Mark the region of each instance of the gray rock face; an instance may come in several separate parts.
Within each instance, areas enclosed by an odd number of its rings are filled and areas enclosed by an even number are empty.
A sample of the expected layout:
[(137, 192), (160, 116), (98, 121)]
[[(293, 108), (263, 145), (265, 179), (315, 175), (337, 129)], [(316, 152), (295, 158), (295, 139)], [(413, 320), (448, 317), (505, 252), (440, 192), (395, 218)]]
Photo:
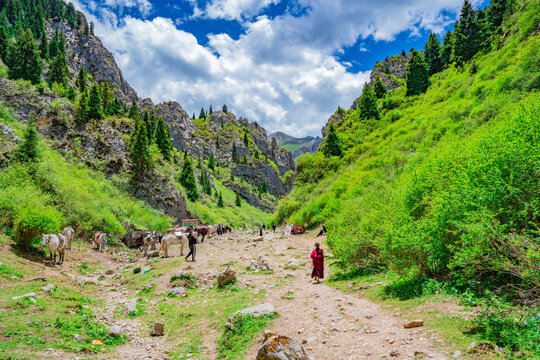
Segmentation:
[[(377, 75), (385, 85), (388, 91), (395, 89), (401, 86), (401, 83), (397, 80), (406, 78), (406, 69), (412, 53), (399, 53), (401, 54), (391, 56), (384, 59), (383, 61), (376, 64), (370, 75), (370, 85), (374, 85)], [(353, 105), (353, 109), (356, 109), (357, 99)]]
[(228, 284), (236, 282), (237, 278), (236, 276), (236, 272), (229, 268), (227, 268), (224, 272), (219, 275), (217, 279), (218, 287), (222, 287)]
[(303, 348), (302, 346), (288, 337), (279, 335), (269, 331), (265, 331), (263, 343), (259, 349), (257, 355), (256, 360), (310, 360), (311, 358)]

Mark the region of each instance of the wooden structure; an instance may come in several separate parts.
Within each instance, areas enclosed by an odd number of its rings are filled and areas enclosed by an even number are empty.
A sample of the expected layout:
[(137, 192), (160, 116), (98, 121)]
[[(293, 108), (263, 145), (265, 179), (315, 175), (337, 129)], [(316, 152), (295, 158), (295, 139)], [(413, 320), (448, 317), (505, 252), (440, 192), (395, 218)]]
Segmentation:
[(200, 220), (198, 219), (182, 219), (182, 225), (183, 227), (198, 226), (200, 224)]

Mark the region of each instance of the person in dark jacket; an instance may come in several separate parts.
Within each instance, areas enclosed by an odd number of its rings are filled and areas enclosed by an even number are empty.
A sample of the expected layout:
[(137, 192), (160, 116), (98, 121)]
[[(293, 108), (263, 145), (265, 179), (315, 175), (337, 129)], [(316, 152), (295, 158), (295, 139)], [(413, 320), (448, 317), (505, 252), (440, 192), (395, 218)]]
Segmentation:
[(195, 262), (196, 260), (195, 261), (196, 250), (197, 238), (194, 236), (193, 231), (190, 231), (187, 238), (188, 238), (188, 242), (190, 251), (189, 252), (185, 257), (186, 261), (188, 260), (189, 256), (192, 256), (192, 261)]

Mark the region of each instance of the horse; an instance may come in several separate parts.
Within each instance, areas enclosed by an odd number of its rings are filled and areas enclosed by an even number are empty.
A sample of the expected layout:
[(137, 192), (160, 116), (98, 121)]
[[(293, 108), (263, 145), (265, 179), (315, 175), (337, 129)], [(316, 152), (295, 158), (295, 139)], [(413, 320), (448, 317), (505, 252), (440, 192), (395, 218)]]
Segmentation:
[(222, 233), (225, 234), (227, 232), (231, 233), (232, 231), (232, 230), (229, 226), (225, 225), (222, 225)]
[(208, 234), (209, 239), (211, 237), (218, 232), (218, 225), (216, 224), (212, 225), (207, 226)]
[(107, 240), (106, 233), (102, 232), (103, 231), (99, 231), (95, 233), (93, 239), (93, 248), (97, 248), (102, 253), (105, 248), (105, 244)]
[(197, 234), (198, 236), (202, 236), (201, 243), (205, 241), (204, 240), (205, 237), (208, 233), (208, 228), (204, 226), (198, 226), (194, 228), (194, 231), (198, 233)]
[(63, 228), (62, 235), (66, 236), (67, 242), (66, 250), (71, 250), (71, 247), (72, 241), (74, 237), (74, 229), (70, 227)]
[(153, 232), (146, 235), (143, 240), (143, 244), (142, 249), (145, 255), (146, 256), (148, 248), (150, 247), (150, 250), (155, 250), (156, 246), (156, 244), (161, 241), (157, 232)]
[(168, 234), (163, 237), (161, 241), (161, 251), (162, 257), (167, 258), (168, 256), (168, 252), (170, 247), (175, 244), (180, 244), (181, 246), (181, 254), (179, 255), (183, 256), (183, 252), (184, 246), (188, 244), (188, 240), (184, 232), (177, 232), (173, 234)]
[(65, 251), (65, 247), (67, 242), (67, 240), (65, 236), (61, 234), (42, 234), (42, 246), (48, 246), (50, 253), (51, 263), (53, 267), (56, 267), (56, 253), (58, 252), (59, 256), (59, 260), (60, 264), (63, 264)]

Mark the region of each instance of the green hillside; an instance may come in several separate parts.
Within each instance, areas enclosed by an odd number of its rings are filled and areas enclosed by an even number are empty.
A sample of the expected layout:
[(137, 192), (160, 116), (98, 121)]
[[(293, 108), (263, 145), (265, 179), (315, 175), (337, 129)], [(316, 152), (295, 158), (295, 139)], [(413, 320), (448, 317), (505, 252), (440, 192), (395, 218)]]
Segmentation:
[[(540, 4), (536, 1), (509, 2), (502, 26), (492, 31), (485, 46), (473, 58), (458, 65), (454, 62), (429, 78), (429, 86), (423, 94), (408, 97), (406, 85), (377, 100), (379, 118), (366, 116), (361, 107), (337, 116), (334, 122), (343, 156), (325, 156), (324, 151), (299, 157), (295, 188), (288, 197), (280, 201), (274, 220), (280, 223), (286, 221), (310, 227), (326, 222), (329, 244), (342, 265), (359, 273), (390, 270), (401, 274), (400, 280), (386, 290), (392, 293), (421, 294), (426, 278), (444, 279), (456, 288), (482, 294), (486, 291), (495, 292), (513, 303), (538, 305), (540, 244), (539, 240), (540, 190), (540, 29)], [(519, 316), (501, 312), (500, 319), (493, 315), (493, 323), (481, 323), (489, 340), (513, 349), (524, 348), (540, 357), (538, 341), (540, 336), (533, 320), (515, 325)], [(517, 336), (518, 331), (529, 335)]]

